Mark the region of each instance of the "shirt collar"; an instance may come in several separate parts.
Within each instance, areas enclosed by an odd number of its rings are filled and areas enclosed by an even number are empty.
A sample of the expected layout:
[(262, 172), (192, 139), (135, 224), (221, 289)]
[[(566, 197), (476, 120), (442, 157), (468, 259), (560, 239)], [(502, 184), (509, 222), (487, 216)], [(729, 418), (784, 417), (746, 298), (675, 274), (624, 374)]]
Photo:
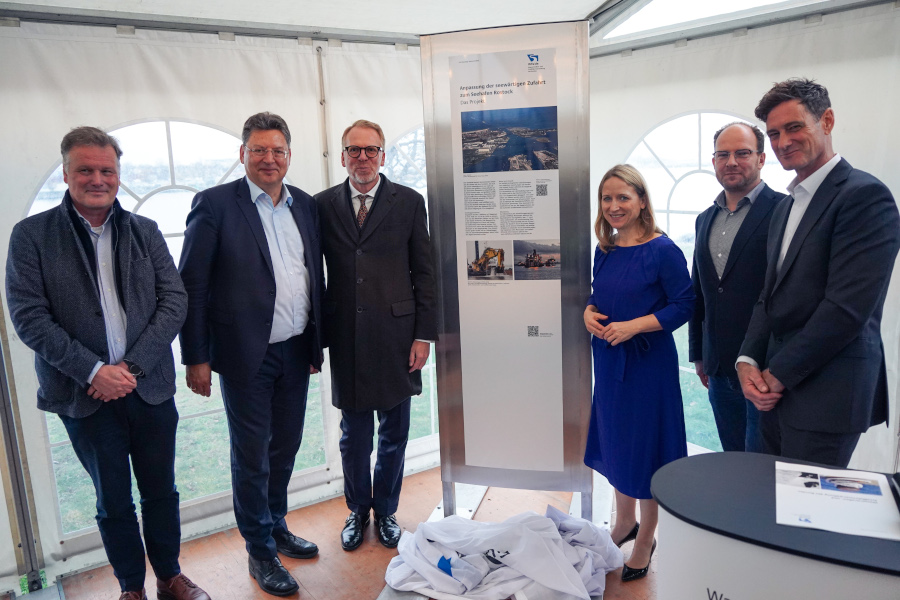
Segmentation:
[[(256, 203), (262, 194), (271, 200), (272, 200), (268, 194), (253, 182), (249, 178), (245, 176), (247, 182), (250, 190), (251, 198), (251, 202)], [(288, 207), (292, 206), (293, 199), (284, 183), (282, 183), (282, 197)]]
[[(73, 201), (72, 207), (76, 214), (79, 218), (82, 224), (82, 225), (86, 227), (88, 231), (93, 231), (93, 227), (87, 219), (80, 213), (76, 207)], [(115, 205), (111, 206), (103, 223), (100, 227), (101, 231), (106, 225), (112, 217), (114, 213), (114, 206)]]
[(354, 185), (352, 181), (348, 177), (348, 181), (350, 189), (350, 197), (354, 198), (360, 195), (365, 195), (374, 198), (382, 182), (382, 178), (380, 174), (379, 175), (378, 180), (373, 188), (367, 192), (362, 192), (357, 189)]
[[(752, 190), (739, 201), (738, 206), (739, 208), (744, 198), (748, 199), (751, 206), (755, 201), (765, 186), (764, 181), (760, 180), (760, 183), (755, 186)], [(727, 208), (724, 190), (716, 197), (715, 203), (721, 208)]]
[(796, 188), (800, 188), (803, 191), (811, 198), (816, 192), (824, 180), (837, 165), (842, 158), (837, 152), (831, 159), (817, 170), (802, 181), (798, 182), (796, 176), (787, 187), (787, 191), (793, 195)]

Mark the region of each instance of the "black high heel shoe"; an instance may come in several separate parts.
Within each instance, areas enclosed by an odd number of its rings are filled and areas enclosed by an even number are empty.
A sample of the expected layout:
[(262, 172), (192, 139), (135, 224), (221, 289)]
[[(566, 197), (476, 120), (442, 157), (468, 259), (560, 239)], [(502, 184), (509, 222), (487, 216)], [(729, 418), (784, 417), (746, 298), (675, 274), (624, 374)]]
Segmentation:
[(629, 541), (635, 540), (639, 530), (640, 524), (636, 522), (635, 526), (632, 529), (623, 539), (616, 543), (617, 547), (621, 547), (625, 543)]
[(654, 539), (651, 549), (650, 558), (645, 568), (637, 569), (630, 567), (626, 564), (623, 566), (622, 575), (621, 577), (623, 582), (631, 581), (645, 577), (647, 575), (652, 557), (657, 545), (657, 541)]

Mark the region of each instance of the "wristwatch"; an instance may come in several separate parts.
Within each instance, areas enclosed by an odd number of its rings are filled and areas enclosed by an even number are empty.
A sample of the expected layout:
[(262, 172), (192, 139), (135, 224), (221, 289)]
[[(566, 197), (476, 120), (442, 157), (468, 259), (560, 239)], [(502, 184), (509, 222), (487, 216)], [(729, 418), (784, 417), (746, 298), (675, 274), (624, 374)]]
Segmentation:
[(136, 377), (143, 377), (145, 374), (141, 367), (132, 361), (125, 359), (123, 361), (127, 366), (130, 373)]

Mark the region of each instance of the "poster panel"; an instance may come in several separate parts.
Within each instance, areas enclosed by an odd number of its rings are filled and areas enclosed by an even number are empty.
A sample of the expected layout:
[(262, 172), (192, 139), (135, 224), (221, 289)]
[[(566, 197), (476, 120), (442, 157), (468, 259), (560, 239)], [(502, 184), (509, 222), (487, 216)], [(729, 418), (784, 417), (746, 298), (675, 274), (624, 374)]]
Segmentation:
[(581, 316), (590, 285), (589, 195), (587, 121), (587, 27), (581, 22), (526, 26), (422, 36), (430, 222), (439, 263), (442, 327), (437, 349), (439, 404), (443, 480), (534, 489), (589, 490), (590, 474), (581, 461), (590, 406), (590, 347)]

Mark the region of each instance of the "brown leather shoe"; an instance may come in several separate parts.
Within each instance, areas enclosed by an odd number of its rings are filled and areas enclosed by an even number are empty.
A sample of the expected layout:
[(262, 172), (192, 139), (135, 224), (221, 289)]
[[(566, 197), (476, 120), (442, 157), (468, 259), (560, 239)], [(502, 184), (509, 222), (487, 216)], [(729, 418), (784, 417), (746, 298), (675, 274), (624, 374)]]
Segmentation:
[(120, 596), (118, 600), (148, 600), (144, 589), (138, 591), (123, 591)]
[(195, 584), (187, 577), (183, 574), (179, 574), (174, 577), (166, 581), (157, 579), (157, 596), (158, 600), (211, 600), (209, 595)]

